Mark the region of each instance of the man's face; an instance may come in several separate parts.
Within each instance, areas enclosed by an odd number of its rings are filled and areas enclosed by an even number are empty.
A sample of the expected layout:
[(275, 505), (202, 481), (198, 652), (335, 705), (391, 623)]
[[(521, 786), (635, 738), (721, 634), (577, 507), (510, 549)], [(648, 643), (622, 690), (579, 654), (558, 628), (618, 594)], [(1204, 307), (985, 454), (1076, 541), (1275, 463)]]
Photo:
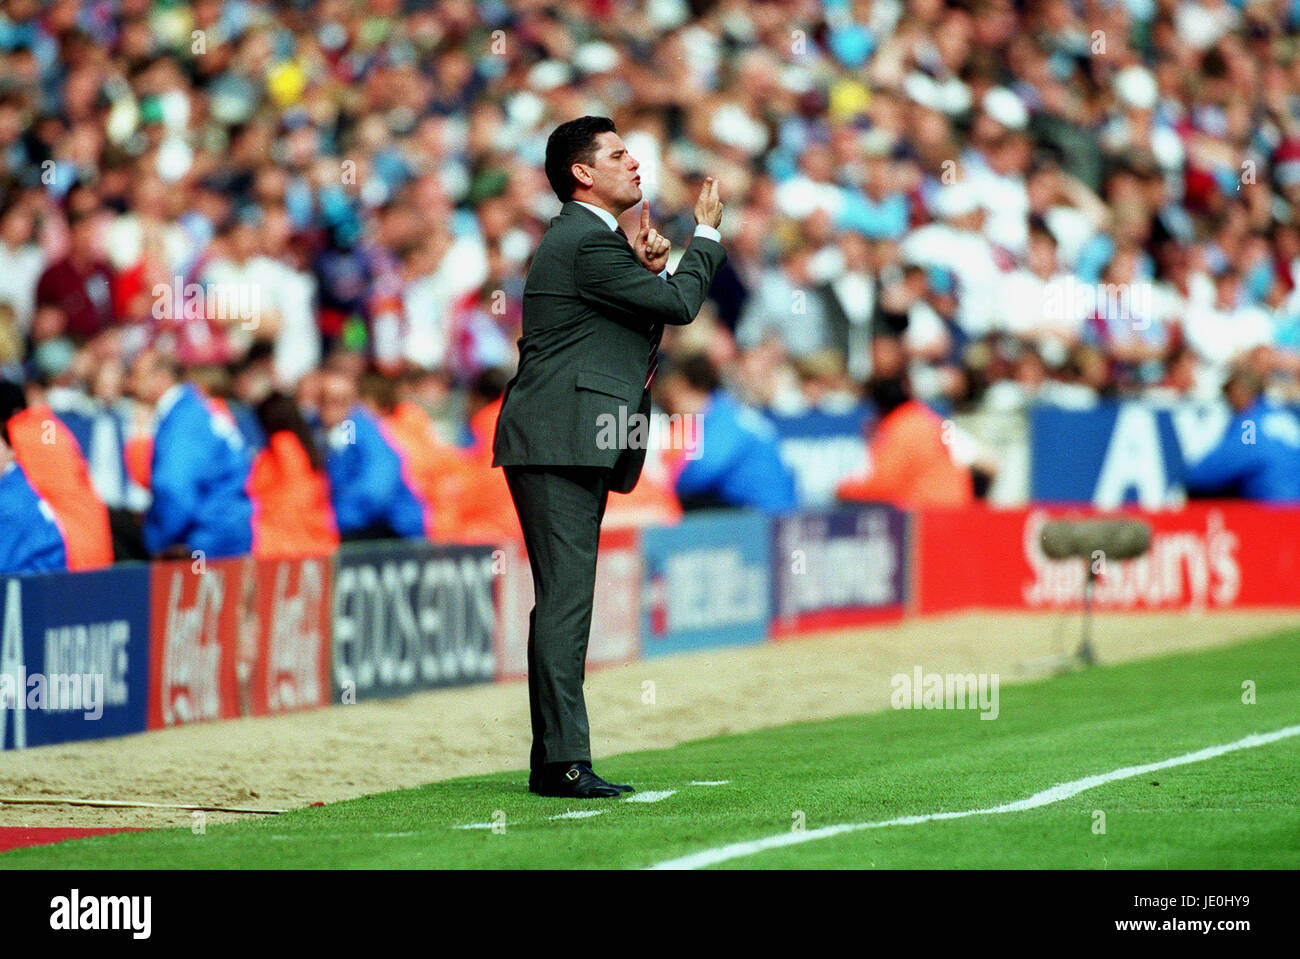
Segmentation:
[(1232, 379), (1224, 386), (1224, 392), (1227, 399), (1234, 412), (1240, 414), (1249, 409), (1256, 399), (1256, 394), (1239, 379)]
[(333, 429), (348, 418), (357, 396), (355, 387), (347, 377), (332, 372), (322, 379), (319, 411), (322, 424), (328, 429)]
[(687, 412), (688, 401), (687, 390), (687, 385), (683, 377), (676, 373), (671, 372), (655, 382), (655, 400), (671, 415)]
[(86, 216), (72, 225), (69, 235), (71, 251), (76, 258), (83, 259), (92, 259), (97, 253), (97, 245), (99, 225), (95, 216)]
[(629, 153), (619, 136), (611, 131), (597, 135), (597, 148), (590, 164), (574, 164), (573, 173), (580, 188), (589, 190), (598, 204), (618, 215), (642, 200), (639, 170), (639, 164)]
[(1055, 248), (1051, 241), (1041, 236), (1032, 236), (1030, 240), (1027, 259), (1029, 268), (1035, 273), (1041, 276), (1048, 276), (1056, 272), (1056, 265)]
[(172, 383), (158, 363), (155, 354), (146, 350), (134, 361), (129, 374), (127, 386), (131, 394), (140, 402), (148, 406), (155, 406)]

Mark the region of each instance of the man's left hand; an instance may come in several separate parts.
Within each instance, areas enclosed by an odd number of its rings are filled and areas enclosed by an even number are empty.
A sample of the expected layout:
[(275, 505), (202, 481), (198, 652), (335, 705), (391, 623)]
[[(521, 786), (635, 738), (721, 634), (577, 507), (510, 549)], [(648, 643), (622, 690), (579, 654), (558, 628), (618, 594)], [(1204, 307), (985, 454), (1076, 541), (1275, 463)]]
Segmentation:
[(633, 249), (639, 261), (653, 273), (657, 274), (665, 270), (672, 243), (650, 226), (648, 203), (643, 202), (641, 212), (641, 221), (633, 243)]

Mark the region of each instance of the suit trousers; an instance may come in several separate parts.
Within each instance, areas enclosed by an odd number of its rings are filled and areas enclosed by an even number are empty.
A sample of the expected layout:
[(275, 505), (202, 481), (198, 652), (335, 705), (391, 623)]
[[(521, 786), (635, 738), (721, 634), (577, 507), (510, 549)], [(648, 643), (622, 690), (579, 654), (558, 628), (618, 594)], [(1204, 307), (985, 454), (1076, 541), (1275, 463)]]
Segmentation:
[(583, 687), (592, 616), (599, 534), (609, 492), (610, 470), (590, 467), (534, 467), (506, 466), (503, 471), (519, 517), (534, 582), (535, 604), (530, 615), (527, 655), (529, 696), (533, 738), (530, 756), (530, 768), (539, 774), (546, 763), (591, 762), (590, 737)]

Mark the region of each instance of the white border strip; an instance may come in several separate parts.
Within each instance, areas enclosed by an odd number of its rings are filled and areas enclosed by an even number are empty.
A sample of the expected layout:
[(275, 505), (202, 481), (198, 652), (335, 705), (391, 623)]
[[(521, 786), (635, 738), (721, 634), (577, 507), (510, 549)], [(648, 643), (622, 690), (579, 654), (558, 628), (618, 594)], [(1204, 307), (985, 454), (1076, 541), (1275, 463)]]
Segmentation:
[(1098, 786), (1160, 770), (1207, 760), (1236, 751), (1265, 745), (1300, 734), (1300, 725), (1293, 725), (1269, 733), (1253, 734), (1235, 742), (1206, 748), (1169, 759), (1137, 766), (1128, 766), (1054, 786), (1025, 799), (987, 808), (906, 816), (878, 822), (840, 824), (807, 831), (789, 831), (757, 840), (744, 841), (661, 862), (648, 868), (656, 870), (691, 870), (703, 868), (776, 848), (786, 847), (855, 831), (899, 825), (911, 825), (940, 820), (958, 819), (973, 816), (1023, 811), (1056, 803)]

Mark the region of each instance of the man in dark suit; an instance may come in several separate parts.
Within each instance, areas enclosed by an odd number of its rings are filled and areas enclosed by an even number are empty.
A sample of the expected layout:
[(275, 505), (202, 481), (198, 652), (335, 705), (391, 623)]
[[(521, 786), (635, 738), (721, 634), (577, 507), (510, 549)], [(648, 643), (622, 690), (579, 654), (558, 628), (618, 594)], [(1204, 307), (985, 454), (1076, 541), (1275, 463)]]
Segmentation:
[(690, 324), (703, 303), (716, 270), (726, 259), (717, 229), (723, 212), (715, 179), (706, 179), (695, 208), (696, 232), (673, 276), (665, 268), (671, 244), (650, 227), (646, 206), (633, 242), (618, 226), (617, 217), (642, 200), (638, 168), (608, 118), (583, 117), (558, 126), (547, 141), (546, 177), (563, 205), (534, 254), (525, 285), (519, 367), (506, 392), (495, 435), (493, 466), (502, 466), (520, 520), (534, 581), (536, 600), (529, 622), (528, 673), (532, 733), (530, 790), (541, 795), (580, 798), (614, 797), (633, 789), (604, 781), (591, 768), (590, 737), (583, 691), (600, 527), (609, 491), (628, 492), (635, 486), (645, 460), (650, 396), (663, 326)]

